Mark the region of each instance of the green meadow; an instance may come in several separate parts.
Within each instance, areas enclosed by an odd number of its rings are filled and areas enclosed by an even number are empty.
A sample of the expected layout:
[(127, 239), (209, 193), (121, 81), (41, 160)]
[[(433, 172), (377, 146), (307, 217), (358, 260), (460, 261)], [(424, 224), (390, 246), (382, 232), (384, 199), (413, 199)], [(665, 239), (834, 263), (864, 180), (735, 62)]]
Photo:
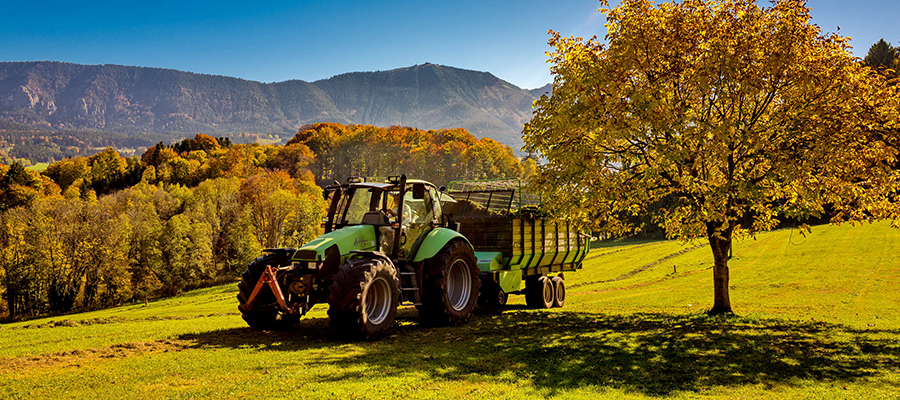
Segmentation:
[(36, 164), (26, 167), (26, 169), (32, 170), (34, 171), (41, 172), (45, 171), (48, 167), (50, 163), (36, 163)]
[(237, 311), (235, 284), (194, 291), (175, 298), (100, 311), (0, 325), (0, 398), (289, 398), (562, 399), (642, 398), (805, 399), (900, 399), (900, 231), (881, 223), (858, 226), (818, 226), (805, 236), (786, 229), (735, 242), (731, 263), (731, 302), (738, 315), (712, 319), (704, 314), (712, 299), (712, 252), (701, 243), (635, 241), (603, 242), (590, 253), (583, 269), (566, 275), (567, 299), (564, 309), (526, 310), (522, 296), (511, 296), (511, 304), (503, 311), (481, 310), (464, 326), (439, 328), (419, 326), (414, 308), (404, 307), (390, 336), (375, 342), (347, 342), (334, 339), (325, 314), (328, 305), (319, 305), (290, 331), (260, 332), (246, 328)]

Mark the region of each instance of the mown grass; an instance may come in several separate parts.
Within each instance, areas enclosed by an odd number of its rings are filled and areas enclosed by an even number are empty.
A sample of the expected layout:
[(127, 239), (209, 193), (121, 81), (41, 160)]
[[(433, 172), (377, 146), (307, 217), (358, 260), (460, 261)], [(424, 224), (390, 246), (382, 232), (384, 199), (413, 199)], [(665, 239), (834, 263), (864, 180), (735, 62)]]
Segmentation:
[(246, 327), (236, 311), (235, 285), (198, 290), (177, 298), (101, 311), (0, 326), (0, 397), (253, 398), (608, 398), (897, 398), (900, 391), (900, 292), (896, 288), (900, 268), (898, 231), (883, 224), (861, 226), (817, 227), (805, 238), (789, 231), (770, 232), (735, 244), (731, 266), (733, 304), (739, 316), (713, 319), (702, 313), (711, 303), (711, 256), (708, 247), (674, 242), (625, 243), (590, 255), (583, 270), (567, 274), (568, 298), (564, 309), (526, 310), (519, 295), (503, 313), (480, 310), (467, 325), (432, 329), (418, 324), (415, 309), (405, 307), (391, 336), (375, 342), (345, 342), (334, 339), (321, 304), (293, 329), (285, 332), (257, 332)]

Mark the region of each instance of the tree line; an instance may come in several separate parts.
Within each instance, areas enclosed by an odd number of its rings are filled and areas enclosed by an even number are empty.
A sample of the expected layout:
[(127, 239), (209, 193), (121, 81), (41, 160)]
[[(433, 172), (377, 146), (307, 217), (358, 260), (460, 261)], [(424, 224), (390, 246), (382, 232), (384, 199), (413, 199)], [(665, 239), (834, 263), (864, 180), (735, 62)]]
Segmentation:
[(511, 148), (489, 138), (478, 139), (464, 129), (422, 130), (406, 127), (394, 126), (383, 128), (367, 125), (345, 125), (333, 123), (321, 123), (303, 127), (294, 138), (287, 142), (287, 146), (302, 144), (317, 155), (311, 162), (309, 167), (319, 185), (327, 185), (336, 180), (340, 181), (349, 176), (384, 177), (402, 170), (408, 175), (429, 181), (442, 186), (453, 180), (464, 180), (515, 177), (531, 174), (536, 166), (533, 159), (520, 161)]
[(264, 247), (297, 247), (319, 235), (326, 205), (318, 182), (328, 183), (358, 174), (387, 176), (402, 173), (446, 183), (457, 172), (461, 178), (485, 178), (518, 176), (533, 168), (533, 161), (521, 163), (509, 147), (488, 139), (478, 140), (463, 130), (424, 131), (410, 128), (318, 124), (303, 127), (286, 145), (233, 144), (230, 140), (201, 134), (169, 144), (159, 143), (147, 149), (140, 157), (123, 158), (113, 147), (87, 157), (73, 157), (53, 163), (41, 173), (24, 168), (19, 162), (0, 166), (0, 316), (19, 318), (101, 308), (173, 295), (188, 289), (235, 279)]

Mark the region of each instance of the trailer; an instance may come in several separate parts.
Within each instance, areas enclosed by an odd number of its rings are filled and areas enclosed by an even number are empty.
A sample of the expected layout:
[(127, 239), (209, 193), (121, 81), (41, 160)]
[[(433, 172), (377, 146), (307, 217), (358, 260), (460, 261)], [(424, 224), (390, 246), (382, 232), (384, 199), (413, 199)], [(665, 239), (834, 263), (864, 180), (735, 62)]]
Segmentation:
[(448, 194), (452, 197), (444, 202), (444, 211), (452, 215), (456, 230), (466, 237), (474, 247), (481, 280), (479, 304), (486, 307), (501, 307), (505, 305), (509, 294), (525, 294), (527, 306), (534, 308), (563, 307), (565, 300), (565, 286), (563, 272), (579, 270), (590, 248), (590, 236), (579, 231), (577, 226), (568, 220), (541, 216), (538, 206), (539, 198), (525, 191), (519, 179), (509, 179), (454, 181), (448, 185)]

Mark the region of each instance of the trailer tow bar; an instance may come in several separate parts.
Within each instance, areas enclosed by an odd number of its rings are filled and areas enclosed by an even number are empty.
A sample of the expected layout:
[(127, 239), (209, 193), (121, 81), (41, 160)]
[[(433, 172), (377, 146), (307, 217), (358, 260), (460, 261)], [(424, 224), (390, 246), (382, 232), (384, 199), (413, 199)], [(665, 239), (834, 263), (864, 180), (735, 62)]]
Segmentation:
[(295, 307), (289, 307), (286, 303), (284, 295), (278, 283), (278, 273), (292, 269), (292, 267), (285, 267), (277, 268), (271, 265), (267, 265), (245, 305), (246, 310), (251, 310), (255, 301), (263, 287), (268, 285), (272, 292), (281, 310), (287, 314), (303, 314), (305, 304), (299, 304)]

